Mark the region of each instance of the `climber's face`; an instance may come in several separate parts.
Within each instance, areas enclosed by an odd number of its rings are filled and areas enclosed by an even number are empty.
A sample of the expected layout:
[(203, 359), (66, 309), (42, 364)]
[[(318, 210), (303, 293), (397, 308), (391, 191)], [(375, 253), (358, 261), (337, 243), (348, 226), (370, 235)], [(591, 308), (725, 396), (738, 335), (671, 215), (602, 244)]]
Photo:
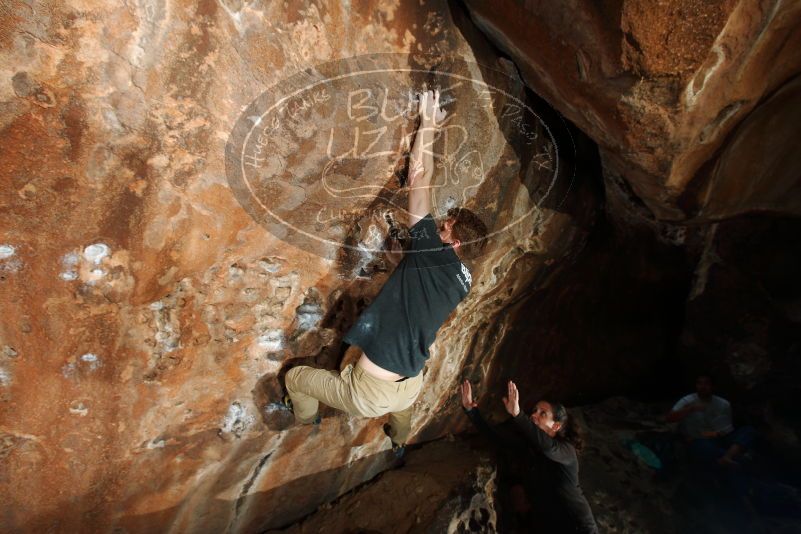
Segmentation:
[(458, 239), (454, 237), (452, 228), (454, 223), (455, 222), (453, 218), (447, 218), (440, 224), (439, 231), (439, 235), (443, 243), (451, 243), (454, 249), (457, 249), (460, 243)]

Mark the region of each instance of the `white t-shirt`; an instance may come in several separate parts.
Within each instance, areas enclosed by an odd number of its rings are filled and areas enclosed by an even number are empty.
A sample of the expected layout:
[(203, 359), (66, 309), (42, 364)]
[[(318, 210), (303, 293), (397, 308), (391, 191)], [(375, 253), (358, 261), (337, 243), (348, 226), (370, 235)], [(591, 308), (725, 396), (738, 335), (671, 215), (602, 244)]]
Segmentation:
[(691, 413), (680, 422), (679, 428), (684, 435), (691, 438), (698, 438), (703, 437), (703, 432), (713, 431), (725, 434), (733, 431), (731, 408), (729, 401), (714, 395), (707, 401), (701, 400), (697, 393), (692, 393), (680, 399), (671, 410), (676, 411), (680, 410), (691, 404), (700, 403), (705, 405), (705, 410)]

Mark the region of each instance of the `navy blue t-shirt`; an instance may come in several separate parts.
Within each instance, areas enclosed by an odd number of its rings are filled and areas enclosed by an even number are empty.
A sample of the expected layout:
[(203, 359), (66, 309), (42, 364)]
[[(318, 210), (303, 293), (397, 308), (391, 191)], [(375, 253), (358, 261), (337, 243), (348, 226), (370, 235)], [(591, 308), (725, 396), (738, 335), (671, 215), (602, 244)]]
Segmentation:
[(368, 306), (343, 338), (349, 344), (359, 346), (372, 362), (385, 369), (409, 377), (417, 376), (430, 356), (429, 347), (434, 341), (438, 330), (458, 304), (469, 292), (472, 280), (469, 270), (461, 261), (450, 245), (444, 245), (432, 215), (428, 214), (410, 229), (411, 245), (373, 302)]

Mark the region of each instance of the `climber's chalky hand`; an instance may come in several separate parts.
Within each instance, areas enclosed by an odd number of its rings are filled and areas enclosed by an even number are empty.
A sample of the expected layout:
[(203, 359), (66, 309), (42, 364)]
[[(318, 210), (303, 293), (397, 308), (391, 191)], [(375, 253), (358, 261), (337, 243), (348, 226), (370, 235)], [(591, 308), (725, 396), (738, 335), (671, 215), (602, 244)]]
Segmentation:
[(422, 125), (429, 128), (438, 128), (442, 123), (446, 116), (446, 111), (440, 108), (439, 98), (440, 98), (439, 90), (432, 91), (428, 90), (418, 95), (418, 112), (421, 117)]

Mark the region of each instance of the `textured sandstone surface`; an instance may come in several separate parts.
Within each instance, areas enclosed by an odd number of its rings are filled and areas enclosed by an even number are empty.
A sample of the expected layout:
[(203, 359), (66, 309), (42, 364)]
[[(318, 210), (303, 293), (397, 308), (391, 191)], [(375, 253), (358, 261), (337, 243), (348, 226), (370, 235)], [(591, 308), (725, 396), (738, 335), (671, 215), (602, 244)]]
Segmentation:
[(441, 440), (426, 444), (418, 450), (410, 451), (401, 467), (382, 474), (378, 479), (355, 489), (329, 505), (324, 505), (315, 513), (289, 528), (277, 531), (295, 534), (350, 531), (392, 533), (421, 532), (439, 532), (451, 534), (466, 532), (497, 532), (499, 527), (494, 494), (497, 488), (497, 473), (489, 454), (481, 454), (464, 442)]
[[(379, 190), (348, 203), (340, 249), (319, 251), (274, 229), (240, 199), (226, 174), (226, 143), (245, 110), (271, 87), (319, 63), (370, 52), (404, 54), (406, 65), (425, 72), (437, 66), (460, 68), (475, 80), (500, 79), (508, 93), (497, 101), (467, 83), (446, 92), (454, 126), (469, 136), (441, 139), (442, 163), (458, 177), (472, 176), (471, 190), (450, 180), (436, 199), (438, 211), (447, 207), (457, 192), (497, 231), (484, 256), (472, 265), (474, 290), (436, 342), (412, 426), (432, 438), (461, 423), (428, 424), (453, 396), (453, 386), (468, 356), (488, 368), (496, 354), (493, 343), (482, 337), (497, 315), (539, 275), (580, 243), (582, 228), (593, 212), (593, 194), (569, 173), (555, 186), (552, 180), (561, 157), (537, 120), (503, 103), (527, 98), (512, 65), (497, 58), (474, 27), (461, 31), (444, 3), (357, 2), (350, 11), (335, 2), (305, 5), (230, 1), (170, 2), (151, 0), (120, 5), (106, 2), (4, 4), (0, 42), (2, 151), (0, 155), (0, 396), (2, 531), (249, 532), (285, 525), (391, 465), (381, 420), (362, 420), (327, 411), (320, 427), (287, 427), (276, 407), (279, 374), (290, 362), (337, 368), (340, 337), (389, 275), (377, 247), (388, 228), (369, 219), (377, 202), (398, 193), (398, 186), (386, 163), (403, 166), (403, 136), (415, 125), (410, 115), (387, 125), (382, 166), (368, 157), (338, 174)], [(356, 125), (347, 98), (313, 113), (305, 109), (275, 150), (295, 172), (285, 189), (261, 191), (261, 199), (308, 222), (305, 212), (318, 199), (325, 146), (315, 145), (317, 133), (338, 130), (337, 141), (352, 135)], [(409, 105), (409, 90), (446, 81), (401, 73), (383, 79), (396, 107)], [(266, 181), (277, 172), (266, 164), (259, 169)], [(583, 206), (574, 216), (559, 206)]]
[[(599, 396), (621, 388), (671, 352), (651, 340), (671, 340), (683, 331), (685, 347), (704, 328), (681, 325), (686, 294), (693, 290), (687, 313), (703, 325), (720, 292), (747, 286), (754, 269), (740, 258), (721, 262), (713, 232), (697, 266), (683, 255), (684, 231), (661, 227), (658, 242), (637, 232), (599, 236), (597, 220), (603, 209), (592, 142), (570, 131), (523, 87), (523, 80), (600, 144), (606, 180), (606, 211), (626, 221), (641, 199), (657, 219), (718, 218), (758, 209), (798, 213), (797, 163), (785, 142), (797, 121), (799, 55), (797, 2), (661, 2), (654, 11), (645, 1), (574, 2), (559, 10), (543, 3), (466, 3), (477, 23), (521, 68), (500, 57), (457, 4), (378, 1), (338, 3), (143, 0), (139, 2), (8, 2), (0, 8), (0, 440), (1, 530), (87, 532), (257, 532), (287, 525), (393, 465), (381, 420), (361, 420), (324, 409), (320, 427), (294, 427), (276, 406), (280, 373), (299, 362), (337, 369), (341, 336), (389, 276), (380, 248), (389, 226), (384, 215), (403, 202), (404, 141), (414, 125), (410, 94), (426, 85), (445, 86), (452, 130), (438, 140), (437, 211), (465, 201), (496, 231), (483, 256), (471, 264), (474, 289), (434, 344), (413, 423), (416, 441), (431, 439), (466, 428), (454, 395), (457, 378), (500, 383), (513, 372), (551, 394)], [(372, 63), (392, 72), (325, 93), (305, 93), (288, 104), (291, 119), (240, 158), (229, 149), (232, 137), (275, 124), (256, 114), (305, 76), (312, 80)], [(781, 315), (787, 333), (798, 323), (796, 291), (782, 300), (764, 297)], [(230, 164), (260, 157), (252, 175), (232, 176)], [(333, 60), (376, 52), (390, 55), (342, 65)], [(355, 108), (348, 91), (373, 91)], [(429, 74), (432, 70), (458, 73), (467, 83)], [(757, 349), (747, 376), (761, 376)], [(330, 149), (350, 156), (329, 167)], [(745, 273), (728, 281), (723, 265)], [(789, 258), (776, 269), (793, 272)], [(294, 224), (276, 225), (275, 214)], [(352, 184), (360, 195), (342, 195)]]
[[(649, 217), (663, 220), (716, 219), (760, 208), (798, 214), (799, 168), (786, 132), (797, 131), (798, 93), (793, 79), (801, 70), (801, 3), (776, 0), (740, 1), (669, 0), (656, 2), (649, 0), (580, 0), (555, 7), (552, 2), (537, 0), (526, 2), (470, 0), (465, 2), (476, 24), (519, 64), (525, 82), (600, 144), (606, 176), (622, 176), (649, 210)], [(778, 111), (776, 101), (784, 99), (782, 110), (794, 109), (789, 113)], [(715, 170), (707, 169), (707, 162), (714, 162)], [(767, 156), (768, 162), (755, 169)]]

